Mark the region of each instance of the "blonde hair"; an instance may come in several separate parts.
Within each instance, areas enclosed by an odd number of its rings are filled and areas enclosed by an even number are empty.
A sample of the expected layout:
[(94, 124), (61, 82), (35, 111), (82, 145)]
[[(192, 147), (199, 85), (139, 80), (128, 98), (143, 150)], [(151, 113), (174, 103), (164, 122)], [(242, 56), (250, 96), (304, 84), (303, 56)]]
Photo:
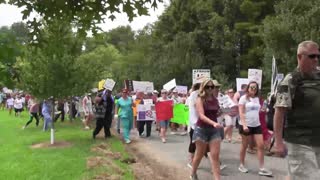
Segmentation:
[(316, 47), (318, 50), (319, 46), (316, 42), (309, 40), (305, 41), (304, 41), (299, 44), (297, 50), (297, 55), (301, 54), (302, 52), (306, 51), (307, 48), (312, 47)]
[(202, 82), (200, 86), (199, 93), (198, 97), (199, 97), (203, 100), (205, 100), (209, 95), (206, 93), (205, 88), (205, 87), (210, 81), (213, 85), (214, 87), (214, 83), (212, 79), (206, 79), (206, 80)]

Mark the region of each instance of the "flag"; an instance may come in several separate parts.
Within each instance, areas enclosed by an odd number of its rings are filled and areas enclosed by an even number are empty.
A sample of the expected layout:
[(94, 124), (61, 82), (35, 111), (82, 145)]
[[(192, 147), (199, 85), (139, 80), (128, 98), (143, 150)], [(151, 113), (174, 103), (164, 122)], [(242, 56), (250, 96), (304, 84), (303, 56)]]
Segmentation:
[(275, 57), (273, 55), (272, 62), (272, 68), (271, 83), (271, 94), (274, 94), (276, 91), (277, 86), (278, 82), (277, 76), (278, 72), (277, 68), (276, 61)]

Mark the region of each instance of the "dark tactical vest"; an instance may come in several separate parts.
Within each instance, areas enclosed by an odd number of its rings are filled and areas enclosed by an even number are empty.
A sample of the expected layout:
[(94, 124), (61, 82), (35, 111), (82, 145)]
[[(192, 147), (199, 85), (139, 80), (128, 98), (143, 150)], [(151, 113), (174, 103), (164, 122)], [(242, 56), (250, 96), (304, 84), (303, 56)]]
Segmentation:
[(289, 110), (287, 114), (287, 123), (285, 131), (285, 140), (292, 143), (301, 144), (315, 146), (320, 146), (320, 70), (309, 77), (303, 76), (300, 72), (296, 71), (292, 73), (292, 77), (291, 82), (289, 86), (291, 92), (292, 102), (292, 109)]

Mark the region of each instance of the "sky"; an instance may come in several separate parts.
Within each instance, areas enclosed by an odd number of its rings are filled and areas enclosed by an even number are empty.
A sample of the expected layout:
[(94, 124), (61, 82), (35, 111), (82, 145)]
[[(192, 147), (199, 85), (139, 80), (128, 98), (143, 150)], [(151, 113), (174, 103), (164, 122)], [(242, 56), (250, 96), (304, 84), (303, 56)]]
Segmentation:
[[(141, 16), (134, 18), (132, 22), (129, 22), (127, 17), (125, 13), (119, 14), (115, 14), (116, 18), (114, 21), (107, 19), (104, 24), (100, 24), (100, 26), (104, 31), (108, 31), (117, 27), (120, 26), (130, 25), (133, 30), (139, 30), (149, 23), (153, 23), (153, 22), (157, 21), (158, 17), (162, 14), (164, 10), (166, 5), (169, 5), (169, 0), (164, 0), (164, 3), (159, 4), (157, 9), (150, 9), (149, 12), (150, 16)], [(13, 23), (22, 21), (22, 16), (21, 9), (15, 6), (11, 5), (4, 4), (0, 4), (0, 27), (3, 26), (11, 26)]]

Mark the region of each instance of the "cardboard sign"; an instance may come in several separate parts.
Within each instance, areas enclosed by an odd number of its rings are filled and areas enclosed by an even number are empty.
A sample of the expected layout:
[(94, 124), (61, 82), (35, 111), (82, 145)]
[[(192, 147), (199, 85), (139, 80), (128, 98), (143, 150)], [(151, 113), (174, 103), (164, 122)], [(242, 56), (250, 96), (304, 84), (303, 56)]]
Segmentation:
[(156, 120), (159, 121), (170, 120), (173, 116), (173, 101), (169, 100), (168, 101), (164, 101), (158, 102), (155, 104), (156, 114)]
[(137, 107), (137, 121), (152, 121), (156, 119), (156, 113), (154, 109), (154, 106), (150, 104), (139, 104)]
[(245, 84), (247, 85), (249, 82), (248, 78), (236, 78), (237, 91), (241, 91), (241, 87), (244, 83)]
[(233, 107), (237, 105), (226, 95), (220, 94), (219, 93), (218, 99), (220, 108), (223, 109), (228, 109)]
[(195, 84), (198, 83), (202, 83), (204, 80), (212, 78), (211, 77), (211, 73), (210, 69), (193, 69), (192, 78), (193, 76), (193, 82), (191, 83)]
[(112, 91), (115, 85), (115, 81), (111, 79), (106, 79), (104, 86), (105, 89)]
[(181, 86), (177, 85), (176, 88), (179, 94), (187, 94), (188, 92), (188, 87), (186, 86)]
[(167, 83), (164, 85), (163, 84), (163, 89), (167, 90), (168, 91), (169, 91), (174, 88), (176, 87), (176, 81), (177, 80), (173, 79)]
[(254, 81), (258, 83), (259, 87), (259, 89), (261, 89), (262, 77), (262, 70), (258, 69), (248, 69), (248, 80), (250, 81)]
[(153, 82), (143, 81), (132, 81), (133, 89), (134, 92), (138, 92), (151, 93), (153, 92), (154, 88)]
[(107, 80), (102, 80), (98, 82), (98, 89), (99, 91), (103, 89), (104, 87), (105, 81)]

